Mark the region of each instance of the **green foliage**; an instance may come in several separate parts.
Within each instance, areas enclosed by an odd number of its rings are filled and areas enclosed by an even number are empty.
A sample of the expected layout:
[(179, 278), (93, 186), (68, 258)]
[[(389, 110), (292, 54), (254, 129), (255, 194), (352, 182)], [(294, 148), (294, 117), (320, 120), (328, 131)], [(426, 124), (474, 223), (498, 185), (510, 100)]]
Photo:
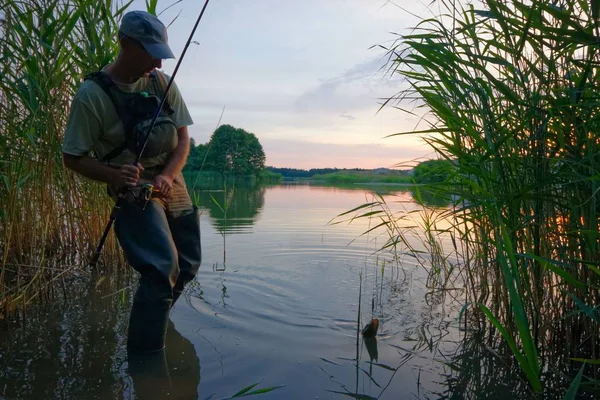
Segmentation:
[(568, 390), (565, 394), (563, 400), (575, 400), (576, 398), (577, 392), (581, 383), (582, 377), (584, 371), (585, 363), (580, 369), (577, 375), (573, 380)]
[[(118, 51), (117, 33), (120, 19), (131, 2), (111, 1), (5, 0), (0, 3), (0, 38), (0, 160), (0, 217), (0, 320), (4, 311), (11, 311), (27, 298), (36, 298), (35, 293), (54, 282), (46, 276), (56, 277), (64, 276), (61, 271), (88, 261), (88, 256), (101, 236), (104, 222), (108, 220), (110, 202), (102, 186), (77, 177), (62, 167), (61, 145), (72, 97), (86, 74), (99, 69), (114, 59)], [(103, 255), (103, 261), (108, 260), (108, 265), (123, 265), (116, 241), (109, 237)], [(62, 261), (51, 274), (45, 267), (54, 260), (58, 256)]]
[(311, 177), (318, 174), (322, 174), (336, 172), (341, 170), (336, 168), (332, 168), (312, 169), (308, 170), (292, 168), (278, 168), (269, 166), (267, 169), (272, 172), (281, 174), (283, 177), (290, 178), (306, 178)]
[[(414, 229), (431, 253), (428, 261), (412, 246), (400, 217), (387, 213), (381, 223), (391, 235), (384, 248), (408, 247), (417, 260), (430, 271), (430, 284), (446, 285), (450, 282), (466, 282), (467, 302), (475, 307), (471, 320), (473, 330), (485, 330), (498, 355), (509, 348), (534, 399), (552, 383), (555, 376), (578, 374), (565, 359), (585, 353), (584, 359), (599, 359), (597, 316), (600, 257), (600, 205), (597, 194), (600, 190), (600, 114), (597, 107), (600, 100), (598, 39), (600, 32), (597, 19), (600, 2), (565, 0), (560, 2), (483, 0), (481, 11), (466, 2), (440, 1), (444, 14), (427, 17), (389, 49), (391, 71), (405, 79), (409, 87), (386, 103), (404, 111), (409, 100), (418, 100), (418, 108), (409, 112), (420, 114), (424, 127), (415, 132), (398, 133), (422, 135), (440, 160), (453, 160), (451, 171), (430, 162), (415, 170), (415, 180), (433, 184), (438, 192), (454, 200), (451, 208), (441, 214), (424, 202), (423, 225)], [(600, 372), (595, 364), (587, 363), (583, 376), (595, 377)], [(598, 381), (581, 382), (581, 387), (598, 389)], [(453, 244), (442, 253), (438, 237)], [(473, 379), (465, 375), (461, 384), (467, 385)]]
[(260, 173), (259, 177), (259, 181), (263, 183), (276, 183), (281, 181), (283, 177), (283, 175), (282, 174), (273, 172), (265, 169)]
[(280, 388), (284, 387), (283, 385), (265, 388), (261, 389), (257, 389), (252, 391), (251, 390), (258, 385), (259, 382), (256, 383), (248, 386), (242, 389), (236, 393), (230, 398), (226, 400), (236, 398), (248, 396), (260, 394), (267, 393), (277, 389)]
[(192, 137), (190, 140), (190, 150), (187, 161), (185, 167), (186, 171), (197, 171), (206, 170), (206, 168), (203, 168), (203, 163), (204, 165), (206, 157), (207, 145), (205, 144), (196, 144), (194, 139)]
[(391, 177), (391, 182), (395, 182), (395, 176), (410, 177), (410, 170), (394, 170), (385, 168), (373, 169), (368, 169), (354, 168), (350, 169), (342, 168), (344, 169), (336, 168), (313, 168), (308, 170), (292, 168), (280, 168), (267, 166), (266, 169), (273, 172), (281, 174), (284, 178), (310, 178), (318, 176), (322, 176), (328, 174), (333, 174), (337, 173), (344, 174), (351, 174), (356, 175), (360, 174), (374, 176), (379, 176), (383, 182), (387, 177)]
[(419, 163), (414, 169), (414, 174), (413, 174), (415, 182), (421, 184), (449, 183), (452, 179), (456, 171), (452, 162), (447, 160), (429, 160)]
[(413, 183), (412, 178), (410, 177), (394, 173), (390, 174), (378, 174), (371, 171), (360, 173), (351, 171), (345, 172), (336, 172), (324, 174), (316, 174), (312, 176), (312, 179), (319, 180), (323, 180), (331, 184), (346, 184), (369, 183), (395, 183), (408, 184)]
[(259, 174), (264, 170), (266, 157), (261, 144), (255, 135), (240, 128), (235, 128), (230, 125), (221, 125), (212, 135), (210, 141), (207, 145), (192, 145), (188, 159), (188, 164), (185, 168), (189, 171), (201, 171), (204, 164), (204, 170), (215, 171), (227, 175), (254, 175)]
[(145, 0), (146, 6), (146, 10), (151, 14), (156, 16), (157, 15), (156, 10), (156, 5), (157, 7), (158, 0)]

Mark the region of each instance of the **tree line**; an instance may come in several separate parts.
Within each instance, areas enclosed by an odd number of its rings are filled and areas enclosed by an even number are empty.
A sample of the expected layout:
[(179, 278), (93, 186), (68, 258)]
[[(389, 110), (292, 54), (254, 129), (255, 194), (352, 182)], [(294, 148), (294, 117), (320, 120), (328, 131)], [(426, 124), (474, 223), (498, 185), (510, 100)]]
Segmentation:
[(366, 172), (378, 172), (382, 174), (407, 175), (412, 175), (417, 183), (432, 183), (448, 181), (453, 173), (454, 167), (453, 163), (447, 160), (430, 160), (422, 162), (412, 170), (391, 170), (384, 168), (376, 169), (348, 168), (317, 168), (305, 169), (265, 166), (266, 157), (263, 148), (255, 134), (246, 131), (226, 124), (218, 127), (212, 135), (208, 143), (204, 144), (198, 144), (191, 138), (190, 151), (185, 169), (189, 172), (210, 171), (233, 176), (259, 175), (267, 172), (287, 178), (307, 178), (343, 172), (355, 173)]
[(341, 171), (341, 169), (335, 168), (318, 168), (306, 170), (302, 169), (290, 168), (279, 168), (270, 166), (265, 168), (271, 172), (280, 174), (284, 177), (297, 178), (306, 178), (314, 176), (314, 175), (330, 173)]
[(376, 172), (381, 171), (382, 174), (389, 173), (408, 176), (411, 172), (409, 171), (391, 170), (383, 168), (372, 170), (374, 169), (353, 168), (349, 169), (345, 168), (314, 168), (306, 170), (305, 169), (287, 168), (280, 168), (268, 166), (267, 165), (266, 170), (276, 174), (280, 174), (284, 177), (291, 178), (309, 178), (318, 175), (322, 175), (343, 172), (353, 173), (360, 172)]

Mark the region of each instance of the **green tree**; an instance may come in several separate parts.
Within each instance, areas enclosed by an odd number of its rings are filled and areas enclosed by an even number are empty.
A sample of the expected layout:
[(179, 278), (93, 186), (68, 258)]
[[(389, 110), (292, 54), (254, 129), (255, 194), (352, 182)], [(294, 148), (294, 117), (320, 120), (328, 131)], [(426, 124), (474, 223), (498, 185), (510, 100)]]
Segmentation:
[(438, 160), (429, 160), (422, 162), (414, 168), (414, 178), (416, 183), (448, 183), (452, 179), (455, 168), (454, 164), (448, 160), (440, 159)]
[(213, 134), (208, 145), (208, 151), (205, 168), (226, 174), (237, 175), (248, 175), (261, 173), (265, 166), (265, 155), (262, 146), (255, 135), (240, 128), (236, 128), (230, 125), (221, 125)]
[(191, 171), (200, 171), (205, 158), (207, 148), (207, 144), (200, 144), (196, 145), (195, 141), (192, 137), (190, 140), (190, 150), (185, 168)]

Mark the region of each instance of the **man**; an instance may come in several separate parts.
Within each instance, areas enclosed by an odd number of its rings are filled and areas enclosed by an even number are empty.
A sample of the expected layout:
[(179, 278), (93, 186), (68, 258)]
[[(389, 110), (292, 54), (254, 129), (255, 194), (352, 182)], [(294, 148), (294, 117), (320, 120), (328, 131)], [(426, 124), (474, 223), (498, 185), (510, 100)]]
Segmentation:
[[(117, 214), (114, 229), (119, 242), (130, 265), (141, 274), (131, 310), (128, 333), (128, 349), (137, 352), (150, 352), (163, 350), (170, 309), (181, 294), (186, 283), (193, 279), (201, 263), (200, 229), (198, 209), (192, 204), (181, 172), (188, 156), (190, 143), (187, 128), (193, 122), (177, 86), (173, 83), (168, 93), (167, 100), (138, 164), (133, 165), (152, 117), (169, 79), (159, 71), (163, 59), (175, 58), (168, 44), (166, 28), (158, 18), (144, 11), (132, 11), (124, 15), (119, 30), (120, 50), (117, 59), (98, 73), (91, 74), (81, 86), (74, 97), (62, 147), (64, 164), (68, 168), (90, 179), (106, 183), (110, 194), (116, 200), (119, 193), (126, 193), (126, 201)], [(154, 186), (152, 199), (146, 203), (139, 200), (141, 187), (149, 182)], [(89, 155), (92, 150), (96, 158)]]

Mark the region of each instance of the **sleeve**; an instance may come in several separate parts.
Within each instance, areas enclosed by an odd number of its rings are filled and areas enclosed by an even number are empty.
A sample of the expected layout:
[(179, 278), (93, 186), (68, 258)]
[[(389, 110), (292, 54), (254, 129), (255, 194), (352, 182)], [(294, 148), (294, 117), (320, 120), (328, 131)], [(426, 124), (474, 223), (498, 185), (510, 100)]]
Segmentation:
[(62, 152), (77, 156), (82, 156), (88, 154), (93, 148), (95, 143), (100, 137), (102, 133), (102, 125), (98, 116), (94, 114), (88, 105), (84, 102), (85, 96), (79, 93), (73, 98), (69, 118), (65, 130), (62, 147)]
[[(191, 125), (194, 123), (192, 119), (186, 104), (174, 80), (173, 82), (167, 96), (170, 105), (173, 109), (174, 113), (171, 117), (174, 121), (178, 128), (185, 126)], [(167, 82), (165, 85), (168, 84), (168, 81), (171, 77), (165, 74), (163, 75)]]

